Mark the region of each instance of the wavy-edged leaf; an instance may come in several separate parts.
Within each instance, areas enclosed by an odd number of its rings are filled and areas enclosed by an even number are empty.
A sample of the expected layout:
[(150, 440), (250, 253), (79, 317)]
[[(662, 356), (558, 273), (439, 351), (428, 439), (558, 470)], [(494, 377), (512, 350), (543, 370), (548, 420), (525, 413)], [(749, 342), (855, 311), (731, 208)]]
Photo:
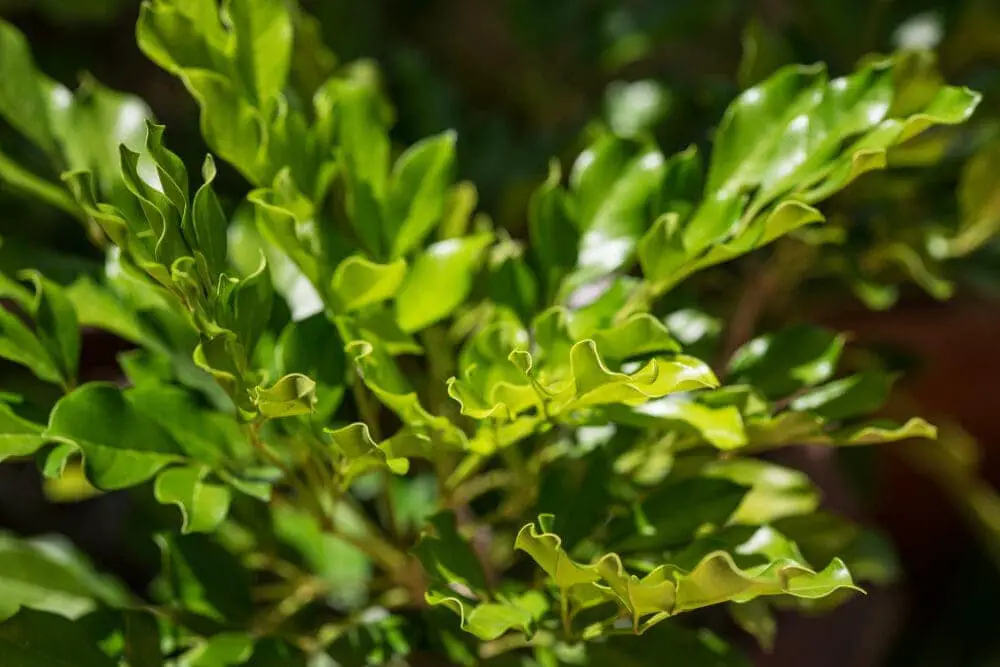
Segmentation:
[(430, 442), (448, 449), (464, 449), (467, 443), (464, 433), (448, 418), (431, 414), (423, 406), (414, 390), (385, 348), (362, 340), (353, 340), (346, 345), (346, 353), (353, 361), (355, 369), (365, 384), (380, 401), (396, 413), (404, 424), (416, 434), (426, 438)]
[(372, 440), (368, 426), (363, 423), (354, 423), (339, 429), (327, 430), (332, 439), (335, 449), (343, 455), (345, 461), (340, 467), (343, 488), (347, 488), (358, 476), (370, 471), (382, 468), (396, 474), (405, 474), (409, 468), (409, 461), (405, 458), (392, 456)]
[(581, 341), (573, 346), (570, 355), (573, 382), (572, 397), (562, 409), (574, 409), (586, 406), (614, 403), (629, 405), (638, 405), (671, 393), (718, 386), (718, 381), (708, 366), (699, 360), (681, 355), (668, 359), (653, 359), (634, 373), (628, 374), (609, 370), (602, 360), (593, 341)]
[(205, 466), (182, 466), (169, 468), (158, 473), (154, 487), (154, 495), (159, 503), (177, 505), (182, 514), (182, 533), (213, 532), (227, 516), (231, 500), (230, 490), (224, 486), (203, 481), (209, 471)]
[(331, 289), (345, 311), (354, 311), (389, 299), (396, 295), (404, 281), (407, 266), (405, 261), (400, 259), (388, 264), (380, 264), (372, 262), (360, 256), (353, 256), (347, 258), (338, 265), (333, 275)]
[(673, 338), (665, 325), (648, 313), (636, 313), (614, 326), (594, 331), (593, 338), (598, 350), (604, 358), (612, 360), (621, 360), (655, 354), (680, 352), (680, 346)]
[(681, 564), (688, 558), (696, 557), (689, 566), (672, 563), (658, 567), (641, 578), (628, 572), (617, 554), (607, 554), (588, 566), (576, 563), (562, 550), (560, 538), (548, 530), (551, 517), (539, 517), (539, 525), (527, 524), (519, 533), (514, 547), (528, 552), (573, 604), (584, 607), (608, 600), (616, 600), (630, 614), (636, 631), (643, 631), (663, 619), (684, 612), (729, 601), (746, 602), (763, 596), (786, 595), (809, 599), (821, 598), (841, 589), (856, 589), (846, 567), (837, 558), (819, 572), (808, 567), (792, 543), (768, 527), (758, 528), (744, 542), (732, 545), (732, 551), (714, 550), (698, 555), (696, 549), (689, 555), (679, 554)]
[(489, 602), (475, 603), (465, 599), (436, 590), (431, 590), (424, 595), (427, 603), (434, 606), (441, 605), (451, 610), (460, 616), (460, 622), (462, 629), (485, 641), (492, 641), (513, 630), (529, 635), (533, 634), (536, 620), (530, 609), (508, 602)]
[(694, 271), (727, 260), (761, 246), (798, 227), (823, 218), (806, 204), (822, 201), (865, 172), (887, 167), (886, 151), (934, 125), (960, 123), (969, 117), (980, 98), (969, 89), (942, 87), (903, 117), (891, 117), (894, 97), (893, 75), (897, 61), (891, 58), (872, 62), (849, 76), (829, 80), (822, 66), (785, 66), (767, 80), (743, 92), (728, 108), (717, 131), (703, 200), (688, 220), (664, 215), (640, 242), (640, 259), (645, 274), (662, 292)]
[(58, 401), (51, 414), (48, 426), (43, 435), (46, 439), (75, 446), (81, 451), (85, 459), (88, 478), (99, 488), (110, 490), (133, 486), (149, 479), (168, 464), (182, 460), (184, 453), (165, 429), (133, 406), (125, 393), (111, 384), (101, 383), (90, 383), (80, 387)]
[(257, 387), (254, 391), (254, 402), (261, 414), (269, 419), (308, 414), (313, 410), (317, 402), (316, 393), (316, 382), (305, 375), (294, 373), (282, 377), (270, 387)]

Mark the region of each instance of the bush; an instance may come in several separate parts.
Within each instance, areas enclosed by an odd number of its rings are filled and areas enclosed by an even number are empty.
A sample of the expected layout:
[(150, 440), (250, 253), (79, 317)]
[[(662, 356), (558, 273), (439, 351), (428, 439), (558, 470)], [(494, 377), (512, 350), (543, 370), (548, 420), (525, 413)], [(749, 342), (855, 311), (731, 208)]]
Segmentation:
[[(89, 82), (73, 93), (36, 69), (25, 40), (10, 24), (0, 24), (0, 116), (63, 175), (58, 183), (4, 157), (0, 177), (12, 188), (74, 215), (107, 259), (101, 276), (62, 284), (35, 271), (2, 278), (0, 289), (12, 308), (0, 314), (0, 355), (52, 386), (51, 395), (2, 395), (0, 458), (34, 458), (46, 479), (93, 493), (130, 489), (137, 503), (155, 500), (170, 511), (150, 509), (163, 569), (148, 590), (133, 590), (98, 572), (65, 543), (4, 537), (0, 547), (0, 655), (24, 665), (182, 665), (467, 664), (644, 664), (666, 654), (682, 665), (744, 664), (717, 634), (719, 608), (766, 647), (775, 637), (774, 609), (825, 610), (892, 573), (891, 555), (877, 534), (819, 510), (819, 492), (805, 475), (759, 455), (794, 443), (846, 448), (934, 435), (934, 427), (916, 417), (901, 424), (869, 419), (886, 399), (894, 376), (877, 367), (838, 371), (846, 337), (802, 323), (745, 341), (740, 321), (721, 323), (694, 303), (678, 306), (678, 287), (779, 240), (835, 256), (825, 243), (836, 230), (816, 207), (867, 173), (889, 167), (888, 152), (931, 128), (964, 123), (979, 101), (975, 92), (944, 85), (908, 53), (868, 61), (848, 76), (830, 78), (822, 66), (787, 66), (744, 91), (723, 114), (710, 149), (663, 154), (635, 107), (651, 90), (619, 88), (634, 101), (590, 132), (589, 143), (565, 172), (557, 159), (529, 200), (527, 238), (517, 238), (477, 211), (477, 188), (455, 180), (457, 134), (442, 132), (397, 152), (390, 139), (392, 116), (376, 67), (367, 61), (340, 65), (318, 86), (288, 77), (301, 49), (311, 45), (307, 18), (280, 0), (235, 0), (224, 5), (161, 0), (143, 5), (136, 36), (144, 54), (177, 77), (199, 104), (201, 132), (211, 152), (255, 188), (232, 208), (215, 194), (216, 160), (209, 154), (198, 173), (167, 147), (169, 136), (142, 101)], [(136, 346), (120, 357), (126, 382), (80, 382), (81, 327), (106, 330)]]

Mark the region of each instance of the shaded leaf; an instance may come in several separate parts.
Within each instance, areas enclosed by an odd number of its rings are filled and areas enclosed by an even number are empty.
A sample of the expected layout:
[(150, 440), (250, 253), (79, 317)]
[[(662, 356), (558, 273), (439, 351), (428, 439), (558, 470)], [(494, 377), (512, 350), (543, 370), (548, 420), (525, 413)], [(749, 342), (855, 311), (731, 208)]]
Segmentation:
[(102, 605), (122, 606), (128, 603), (128, 595), (124, 588), (111, 579), (98, 573), (70, 543), (62, 538), (48, 538), (18, 539), (12, 535), (0, 534), (0, 621), (13, 614), (22, 607), (58, 614), (74, 620)]
[(23, 609), (12, 618), (0, 624), (0, 655), (9, 667), (107, 667), (114, 667), (115, 662), (98, 648), (96, 644), (85, 632), (82, 627), (60, 616), (40, 611)]

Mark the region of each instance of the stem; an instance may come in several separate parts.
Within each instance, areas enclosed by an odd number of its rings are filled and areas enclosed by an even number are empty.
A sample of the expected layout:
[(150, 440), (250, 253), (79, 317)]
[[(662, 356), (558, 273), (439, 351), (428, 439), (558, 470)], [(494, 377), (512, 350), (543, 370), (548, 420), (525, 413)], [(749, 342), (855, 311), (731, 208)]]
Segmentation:
[(559, 595), (560, 601), (560, 616), (564, 635), (567, 640), (572, 638), (571, 616), (570, 615), (569, 601), (565, 591), (561, 590)]

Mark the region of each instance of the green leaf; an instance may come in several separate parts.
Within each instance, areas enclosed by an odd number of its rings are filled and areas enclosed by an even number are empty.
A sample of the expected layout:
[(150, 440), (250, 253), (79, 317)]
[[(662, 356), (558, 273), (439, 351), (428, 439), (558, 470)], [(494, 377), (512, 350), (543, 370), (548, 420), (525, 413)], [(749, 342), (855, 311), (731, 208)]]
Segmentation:
[(124, 642), (123, 657), (128, 667), (162, 667), (164, 663), (161, 647), (160, 629), (156, 617), (149, 613), (138, 611), (125, 611), (124, 615)]
[(809, 412), (829, 421), (835, 421), (859, 415), (869, 414), (882, 406), (888, 397), (888, 392), (895, 378), (882, 372), (862, 372), (815, 388), (794, 398), (789, 404), (791, 409), (804, 412)]
[(587, 657), (594, 665), (614, 665), (618, 667), (648, 667), (651, 656), (669, 656), (680, 665), (704, 665), (714, 667), (750, 667), (750, 662), (741, 651), (726, 645), (725, 641), (704, 628), (691, 630), (674, 623), (656, 625), (641, 635), (611, 636), (604, 642), (591, 642), (587, 647)]
[(648, 428), (680, 426), (693, 429), (700, 438), (717, 448), (725, 451), (737, 449), (748, 445), (748, 438), (743, 418), (737, 408), (731, 405), (716, 407), (705, 405), (686, 396), (669, 396), (634, 407), (629, 411), (613, 408), (610, 414), (620, 421)]
[(462, 591), (466, 597), (475, 598), (485, 597), (490, 587), (488, 583), (479, 558), (471, 545), (457, 531), (457, 520), (453, 512), (443, 510), (428, 519), (428, 526), (422, 532), (420, 540), (413, 551), (423, 566), (433, 585)]
[(169, 434), (151, 418), (136, 409), (128, 399), (128, 395), (112, 385), (103, 383), (90, 383), (80, 387), (59, 400), (51, 413), (48, 426), (43, 435), (46, 439), (78, 447), (85, 459), (88, 478), (99, 488), (110, 490), (133, 486), (149, 479), (165, 466), (182, 458), (183, 452)]
[(471, 290), (473, 277), (480, 268), (482, 255), (492, 240), (491, 234), (480, 234), (474, 236), (450, 239), (433, 244), (418, 256), (396, 299), (396, 316), (401, 329), (406, 332), (414, 332), (425, 328), (449, 315), (463, 303)]
[(214, 190), (213, 185), (217, 172), (213, 159), (209, 154), (205, 160), (202, 170), (204, 182), (195, 194), (191, 216), (197, 249), (203, 254), (213, 277), (225, 272), (227, 264), (227, 232), (228, 222)]
[[(146, 121), (152, 117), (152, 112), (142, 99), (106, 88), (87, 76), (74, 94), (58, 83), (50, 82), (47, 91), (52, 129), (69, 170), (87, 170), (95, 174), (102, 197), (121, 207), (132, 205), (122, 178), (119, 145), (124, 144), (133, 150), (143, 152), (146, 133)], [(146, 165), (147, 156), (143, 155), (141, 164)]]
[(251, 596), (252, 574), (237, 555), (229, 551), (217, 541), (203, 534), (179, 535), (175, 533), (168, 533), (157, 537), (164, 560), (162, 572), (171, 574), (172, 580), (169, 584), (177, 604), (181, 609), (216, 621), (234, 625), (248, 623), (254, 609), (253, 601)]
[(395, 474), (405, 474), (409, 468), (409, 461), (405, 458), (393, 456), (390, 447), (377, 445), (372, 439), (367, 425), (362, 423), (355, 423), (336, 430), (326, 430), (332, 439), (334, 447), (344, 456), (345, 462), (340, 471), (344, 488), (348, 488), (357, 476), (378, 468), (385, 468)]
[(632, 315), (617, 325), (594, 332), (593, 338), (598, 350), (605, 359), (622, 360), (653, 354), (679, 352), (681, 347), (671, 336), (665, 325), (648, 313), (638, 313)]
[(757, 525), (777, 520), (784, 517), (810, 513), (816, 510), (819, 504), (819, 492), (804, 473), (765, 461), (744, 458), (715, 461), (704, 468), (702, 474), (707, 477), (726, 480), (750, 488), (730, 522), (736, 524)]
[(338, 608), (357, 609), (366, 603), (369, 593), (368, 587), (373, 574), (371, 562), (366, 555), (343, 539), (323, 529), (308, 513), (288, 505), (279, 505), (274, 512), (275, 533), (280, 540), (300, 553), (308, 567), (328, 585), (327, 601)]
[(728, 606), (731, 617), (740, 628), (754, 637), (761, 649), (768, 653), (772, 652), (777, 632), (777, 622), (769, 606), (762, 600), (758, 599), (743, 603), (733, 603)]
[(344, 310), (349, 312), (390, 299), (398, 292), (403, 282), (407, 266), (405, 261), (400, 259), (388, 264), (376, 264), (358, 255), (349, 257), (340, 263), (334, 273), (331, 288)]
[(573, 379), (572, 398), (562, 409), (566, 410), (593, 405), (619, 403), (627, 405), (639, 405), (653, 398), (658, 398), (671, 393), (718, 386), (718, 382), (711, 370), (702, 361), (680, 355), (670, 359), (653, 359), (630, 375), (609, 370), (600, 357), (594, 342), (585, 340), (574, 345), (569, 354)]
[(46, 348), (50, 356), (58, 365), (65, 384), (72, 387), (75, 383), (80, 353), (80, 335), (77, 318), (73, 305), (61, 287), (45, 278), (39, 272), (31, 271), (24, 274), (35, 284), (35, 296), (31, 306), (36, 326), (36, 333), (40, 341)]
[(240, 79), (256, 106), (261, 109), (271, 108), (273, 98), (281, 92), (285, 84), (289, 70), (293, 38), (292, 20), (288, 5), (282, 0), (231, 0), (227, 6), (236, 40), (236, 64)]
[(124, 339), (137, 344), (148, 342), (148, 338), (143, 332), (142, 324), (136, 312), (130, 309), (109, 290), (100, 286), (87, 276), (82, 276), (65, 289), (65, 294), (71, 303), (81, 327), (95, 327), (112, 333)]
[(316, 403), (316, 382), (306, 376), (299, 374), (290, 374), (281, 378), (272, 386), (268, 388), (259, 387), (254, 390), (254, 402), (261, 414), (269, 419), (307, 414), (313, 410)]
[(464, 449), (467, 443), (464, 433), (448, 418), (430, 414), (423, 406), (408, 380), (385, 348), (362, 340), (353, 340), (346, 345), (346, 351), (353, 362), (356, 371), (365, 384), (380, 401), (398, 415), (401, 421), (417, 435), (428, 443), (446, 450)]
[(669, 483), (645, 497), (634, 511), (635, 517), (641, 517), (641, 524), (632, 517), (622, 517), (612, 521), (609, 527), (610, 543), (623, 552), (642, 550), (660, 550), (680, 545), (691, 539), (698, 530), (706, 526), (720, 527), (725, 525), (736, 512), (751, 489), (747, 486), (726, 479), (692, 478)]
[(577, 231), (569, 210), (569, 196), (560, 186), (561, 173), (558, 161), (553, 161), (550, 165), (548, 177), (533, 193), (529, 202), (528, 217), (529, 249), (533, 256), (548, 295), (554, 295), (562, 278), (575, 266), (579, 241)]
[(115, 667), (115, 662), (98, 648), (96, 644), (84, 631), (82, 627), (60, 616), (44, 612), (24, 609), (14, 617), (0, 624), (0, 653), (7, 667)]
[(476, 604), (452, 595), (433, 590), (425, 594), (426, 601), (433, 606), (441, 605), (450, 609), (459, 615), (462, 629), (485, 641), (491, 641), (500, 637), (513, 629), (529, 635), (533, 633), (535, 625), (535, 619), (531, 611), (511, 602), (485, 602)]
[(226, 487), (205, 482), (204, 478), (209, 472), (205, 466), (170, 467), (160, 472), (154, 486), (154, 494), (158, 502), (165, 504), (176, 504), (182, 513), (182, 533), (213, 532), (227, 516), (232, 496)]
[[(539, 527), (528, 523), (518, 534), (515, 548), (526, 551), (546, 572), (570, 603), (587, 607), (614, 599), (632, 616), (634, 628), (638, 633), (673, 615), (728, 601), (746, 602), (762, 596), (786, 594), (807, 599), (822, 598), (842, 588), (855, 588), (848, 571), (841, 561), (834, 559), (824, 570), (817, 572), (807, 567), (792, 544), (772, 529), (765, 527), (759, 529), (730, 551), (716, 549), (704, 553), (678, 554), (679, 564), (669, 564), (658, 567), (642, 578), (629, 574), (616, 554), (606, 554), (590, 565), (582, 565), (571, 560), (562, 549), (559, 538), (548, 530), (551, 517), (539, 517)], [(745, 566), (737, 563), (735, 557), (747, 562)], [(693, 559), (690, 567), (685, 563), (689, 557)]]
[(48, 538), (19, 539), (11, 535), (0, 533), (0, 622), (22, 607), (59, 614), (74, 620), (102, 605), (122, 606), (128, 603), (128, 595), (124, 588), (109, 578), (99, 574), (69, 542), (62, 538)]
[(752, 385), (769, 398), (782, 398), (804, 387), (814, 386), (831, 378), (847, 338), (821, 328), (804, 325), (798, 325), (751, 340), (734, 352), (729, 362), (729, 372), (733, 381)]
[(660, 186), (664, 171), (665, 157), (656, 149), (638, 146), (607, 135), (601, 138), (579, 156), (574, 166), (570, 179), (571, 187), (578, 200), (578, 223), (581, 234), (578, 262), (580, 269), (588, 275), (608, 273), (625, 265), (631, 258), (637, 242), (647, 228), (646, 209), (649, 201)]
[(391, 256), (395, 258), (404, 256), (419, 245), (441, 220), (445, 210), (447, 188), (451, 183), (455, 166), (455, 147), (457, 135), (451, 130), (425, 139), (414, 144), (403, 153), (395, 164), (386, 202), (385, 223), (388, 227), (387, 234), (391, 242)]
[(42, 76), (36, 70), (27, 41), (19, 31), (6, 21), (0, 21), (0, 115), (16, 129), (45, 151), (53, 154), (55, 145), (50, 126)]
[(57, 365), (46, 348), (34, 333), (15, 315), (0, 307), (0, 357), (21, 365), (25, 366), (40, 379), (47, 382), (56, 383), (61, 382), (61, 374)]
[(254, 648), (253, 638), (248, 634), (237, 632), (228, 632), (215, 635), (209, 638), (192, 650), (184, 654), (184, 664), (188, 667), (232, 667), (246, 663), (252, 656)]
[(0, 463), (11, 457), (18, 457), (31, 455), (44, 445), (46, 441), (42, 436), (44, 427), (20, 417), (6, 403), (0, 403)]

